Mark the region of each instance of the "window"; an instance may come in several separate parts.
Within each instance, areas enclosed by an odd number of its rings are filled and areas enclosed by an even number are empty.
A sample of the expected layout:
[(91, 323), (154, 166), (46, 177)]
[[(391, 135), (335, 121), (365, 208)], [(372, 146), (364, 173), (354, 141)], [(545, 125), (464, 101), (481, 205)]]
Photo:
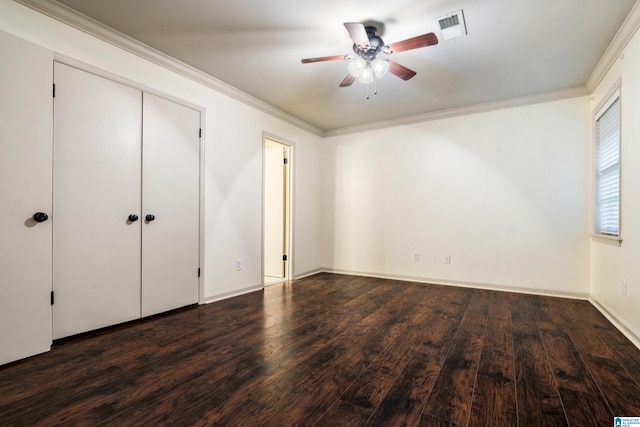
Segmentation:
[(595, 171), (595, 205), (594, 209), (595, 229), (595, 234), (616, 237), (620, 237), (620, 92), (618, 88), (597, 113), (595, 117), (595, 151), (594, 155)]

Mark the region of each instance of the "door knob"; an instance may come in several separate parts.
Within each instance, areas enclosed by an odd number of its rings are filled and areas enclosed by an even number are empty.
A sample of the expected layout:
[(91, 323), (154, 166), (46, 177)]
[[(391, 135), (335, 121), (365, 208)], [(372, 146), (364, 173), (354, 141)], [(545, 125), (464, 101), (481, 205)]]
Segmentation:
[(128, 220), (131, 222), (134, 222), (138, 220), (140, 218), (137, 215), (133, 214), (132, 214), (128, 216)]
[(149, 222), (153, 221), (155, 220), (155, 216), (151, 214), (147, 214), (145, 218), (146, 221)]
[(34, 214), (32, 218), (37, 222), (40, 223), (48, 220), (48, 215), (45, 213), (43, 212), (38, 212)]

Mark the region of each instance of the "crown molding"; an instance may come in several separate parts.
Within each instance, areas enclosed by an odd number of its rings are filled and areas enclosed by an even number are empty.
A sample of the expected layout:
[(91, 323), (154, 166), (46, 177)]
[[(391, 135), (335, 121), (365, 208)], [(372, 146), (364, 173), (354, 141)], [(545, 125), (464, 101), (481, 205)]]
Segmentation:
[(99, 39), (194, 81), (278, 119), (321, 137), (328, 137), (380, 129), (449, 118), (570, 98), (590, 95), (618, 58), (629, 41), (640, 27), (640, 0), (637, 1), (588, 79), (586, 85), (535, 95), (490, 102), (379, 121), (365, 124), (325, 130), (312, 125), (297, 117), (281, 110), (197, 69), (138, 41), (70, 8), (54, 0), (14, 0), (14, 1)]
[(640, 0), (635, 3), (635, 4), (623, 23), (615, 35), (588, 79), (586, 85), (587, 89), (592, 93), (600, 83), (613, 65), (620, 56), (628, 43), (640, 27)]
[(13, 0), (16, 2), (99, 39), (153, 63), (192, 80), (260, 111), (291, 124), (318, 136), (324, 136), (323, 130), (277, 108), (170, 56), (113, 29), (54, 0)]
[(333, 129), (325, 131), (324, 136), (329, 137), (399, 126), (444, 119), (481, 113), (542, 103), (590, 95), (585, 85), (571, 88), (540, 94), (483, 103), (409, 116), (359, 125)]

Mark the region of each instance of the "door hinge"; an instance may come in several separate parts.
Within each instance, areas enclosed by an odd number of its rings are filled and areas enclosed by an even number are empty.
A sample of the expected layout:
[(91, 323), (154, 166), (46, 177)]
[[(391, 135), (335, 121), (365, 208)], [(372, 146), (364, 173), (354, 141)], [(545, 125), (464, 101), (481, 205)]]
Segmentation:
[(199, 267), (197, 270), (197, 277), (200, 277), (201, 275), (201, 270)]
[(288, 158), (284, 158), (284, 163), (285, 165), (288, 164)]
[(283, 261), (287, 261), (288, 259), (287, 255), (283, 255)]
[(56, 86), (54, 82), (53, 87), (52, 94), (55, 99), (56, 93)]
[(50, 294), (50, 304), (53, 305), (54, 305), (54, 291), (51, 291)]
[(202, 130), (200, 127), (199, 132), (199, 138), (203, 137), (202, 136)]

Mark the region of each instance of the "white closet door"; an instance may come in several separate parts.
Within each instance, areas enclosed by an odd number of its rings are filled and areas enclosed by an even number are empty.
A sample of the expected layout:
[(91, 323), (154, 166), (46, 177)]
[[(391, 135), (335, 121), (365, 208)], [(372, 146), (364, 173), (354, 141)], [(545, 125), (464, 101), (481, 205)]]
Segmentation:
[(52, 74), (53, 53), (40, 47), (0, 31), (0, 119), (0, 266), (0, 365), (49, 350), (51, 342), (51, 219), (39, 223), (31, 218), (37, 212), (44, 212), (51, 218), (52, 116)]
[(54, 99), (54, 175), (53, 278), (55, 299), (53, 310), (53, 333), (55, 339), (135, 319), (140, 317), (140, 270), (141, 218), (133, 222), (128, 220), (129, 215), (141, 216), (141, 120), (142, 96), (140, 91), (116, 82), (55, 62), (56, 95)]
[[(200, 112), (160, 97), (145, 93), (143, 115), (143, 210), (142, 279), (142, 315), (146, 316), (198, 302), (198, 281), (197, 272), (199, 261), (199, 182)], [(154, 220), (147, 220), (147, 215), (154, 215)]]

